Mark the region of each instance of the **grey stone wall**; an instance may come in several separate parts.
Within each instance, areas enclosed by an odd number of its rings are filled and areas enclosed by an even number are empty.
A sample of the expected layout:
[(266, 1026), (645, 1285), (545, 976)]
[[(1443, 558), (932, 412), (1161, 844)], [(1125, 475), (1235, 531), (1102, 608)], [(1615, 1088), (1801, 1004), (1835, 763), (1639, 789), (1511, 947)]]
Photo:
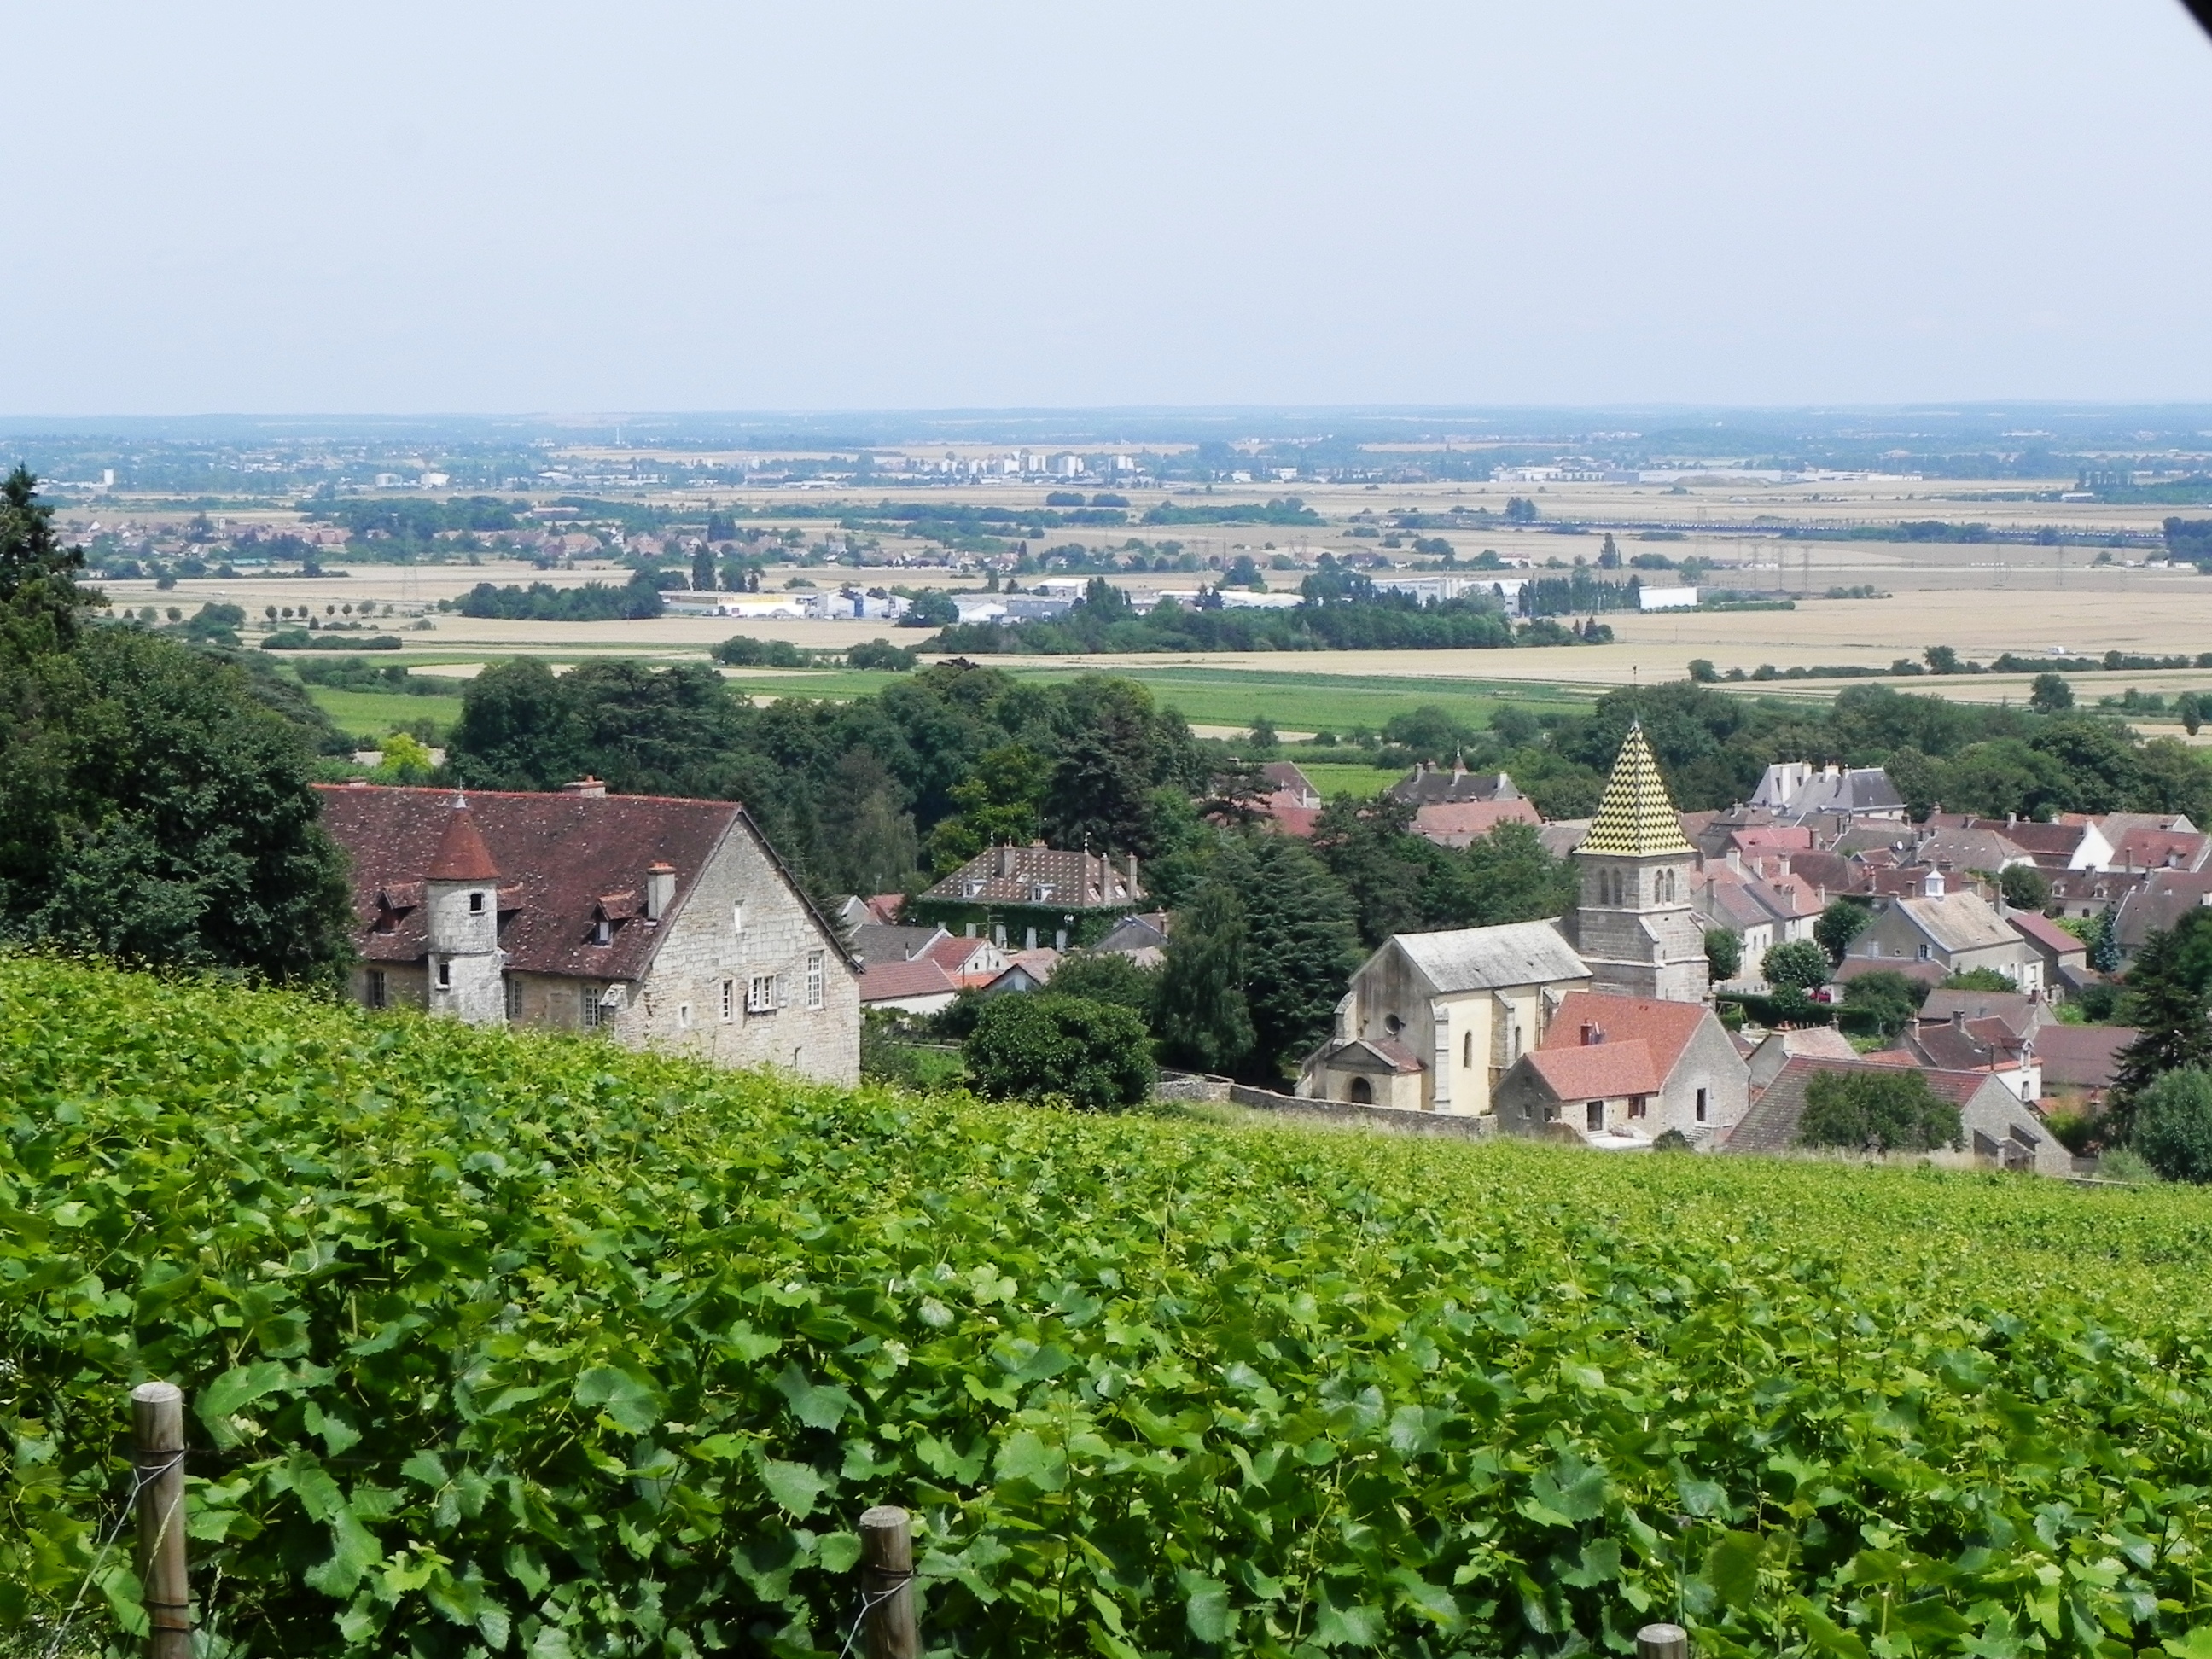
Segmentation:
[(1287, 1121), (1307, 1124), (1373, 1128), (1400, 1133), (1477, 1140), (1490, 1139), (1493, 1130), (1490, 1117), (1344, 1103), (1280, 1095), (1239, 1085), (1231, 1086), (1227, 1092), (1231, 1103), (1261, 1110)]
[[(614, 1035), (633, 1045), (669, 1048), (730, 1066), (775, 1066), (825, 1082), (858, 1082), (860, 1013), (858, 976), (753, 835), (741, 823), (736, 825), (660, 927), (665, 931), (644, 981), (630, 988), (628, 1002), (614, 1021)], [(750, 984), (763, 975), (775, 981), (770, 1007), (748, 1009)]]

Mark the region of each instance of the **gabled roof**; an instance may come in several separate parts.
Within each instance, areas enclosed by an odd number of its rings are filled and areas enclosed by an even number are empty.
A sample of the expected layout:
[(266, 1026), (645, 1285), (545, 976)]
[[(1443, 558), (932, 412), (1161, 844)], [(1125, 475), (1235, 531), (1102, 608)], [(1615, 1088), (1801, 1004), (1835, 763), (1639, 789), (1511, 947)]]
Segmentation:
[(2013, 1070), (2025, 1062), (2023, 1052), (2029, 1040), (2016, 1032), (2002, 1018), (1994, 1016), (1976, 1019), (1918, 1023), (1905, 1033), (1907, 1045), (1933, 1066), (1961, 1073), (1984, 1070)]
[[(738, 804), (659, 797), (477, 791), (469, 794), (469, 815), (498, 878), (499, 943), (514, 970), (605, 980), (639, 978), (649, 965), (664, 927), (643, 917), (639, 905), (608, 906), (605, 897), (643, 893), (651, 866), (665, 862), (676, 873), (670, 916), (682, 909), (702, 871), (730, 834), (749, 834), (781, 872), (775, 853)], [(350, 856), (359, 950), (371, 963), (420, 962), (428, 950), (421, 884), (445, 845), (453, 812), (450, 789), (358, 785), (316, 786), (325, 827)], [(838, 935), (785, 871), (785, 878), (828, 945), (836, 946)], [(608, 945), (594, 944), (594, 921), (604, 913), (614, 924)]]
[(2044, 1027), (2036, 1038), (2036, 1054), (2042, 1066), (2045, 1088), (2056, 1086), (2103, 1089), (2111, 1087), (2119, 1054), (2141, 1035), (2135, 1029), (2113, 1026), (2072, 1026), (2056, 1023)]
[(1402, 1043), (1394, 1038), (1354, 1038), (1330, 1046), (1321, 1063), (1330, 1068), (1405, 1074), (1418, 1073), (1425, 1068), (1419, 1059)]
[(1618, 754), (1589, 832), (1577, 850), (1580, 854), (1636, 856), (1692, 854), (1649, 745), (1638, 722), (1632, 724)]
[(947, 933), (941, 927), (865, 923), (852, 929), (851, 937), (854, 951), (863, 963), (872, 966), (886, 962), (912, 960), (922, 955)]
[(1386, 791), (1391, 800), (1419, 804), (1450, 802), (1483, 802), (1519, 799), (1522, 793), (1505, 773), (1472, 773), (1459, 766), (1449, 770), (1421, 765)]
[[(1890, 1073), (1896, 1067), (1869, 1057), (1855, 1061), (1806, 1056), (1790, 1059), (1722, 1143), (1723, 1150), (1732, 1152), (1780, 1152), (1796, 1147), (1808, 1083), (1822, 1073)], [(2020, 1105), (2002, 1082), (1987, 1073), (1922, 1070), (1932, 1093), (1962, 1108), (1983, 1088), (1995, 1089), (2012, 1109), (2032, 1119), (2033, 1109)]]
[[(1715, 1018), (1704, 1005), (1626, 997), (1587, 991), (1574, 991), (1564, 997), (1553, 1015), (1540, 1049), (1547, 1052), (1584, 1047), (1606, 1047), (1624, 1042), (1644, 1044), (1658, 1079), (1668, 1077), (1704, 1023)], [(1603, 1032), (1603, 1043), (1584, 1043), (1584, 1027)]]
[(2207, 848), (2207, 837), (2200, 834), (2138, 827), (2121, 836), (2115, 843), (2110, 865), (2121, 869), (2171, 869), (2194, 871), (2203, 866)]
[(1443, 847), (1461, 848), (1491, 832), (1501, 823), (1516, 823), (1540, 826), (1541, 817), (1529, 802), (1518, 797), (1509, 799), (1429, 801), (1419, 805), (1411, 825), (1413, 833)]
[(1531, 1050), (1523, 1056), (1527, 1066), (1555, 1098), (1562, 1101), (1607, 1098), (1657, 1093), (1664, 1081), (1647, 1042), (1631, 1039), (1577, 1047)]
[(868, 965), (860, 975), (860, 1001), (864, 1005), (939, 995), (951, 996), (961, 988), (942, 966), (926, 957), (912, 960), (886, 961)]
[(1528, 922), (1478, 928), (1393, 935), (1383, 948), (1401, 951), (1438, 994), (1586, 979), (1591, 971), (1550, 922)]
[(1995, 1018), (2016, 1036), (2025, 1036), (2050, 1024), (2048, 1005), (2024, 993), (1939, 988), (1931, 991), (1918, 1012), (1921, 1023), (1948, 1022), (1954, 1013), (1960, 1013), (1972, 1022)]
[(2007, 918), (2011, 926), (2033, 946), (2058, 956), (2086, 955), (2086, 943), (2039, 912), (2023, 911), (2010, 914)]
[(1952, 892), (1938, 897), (1907, 897), (1893, 900), (1893, 905), (1945, 951), (1954, 951), (2002, 946), (2020, 946), (2020, 938), (1984, 900), (1971, 892)]
[(2148, 872), (2121, 901), (2114, 921), (2114, 938), (2126, 951), (2139, 948), (2153, 933), (2170, 929), (2191, 909), (2212, 902), (2212, 873), (2160, 870)]

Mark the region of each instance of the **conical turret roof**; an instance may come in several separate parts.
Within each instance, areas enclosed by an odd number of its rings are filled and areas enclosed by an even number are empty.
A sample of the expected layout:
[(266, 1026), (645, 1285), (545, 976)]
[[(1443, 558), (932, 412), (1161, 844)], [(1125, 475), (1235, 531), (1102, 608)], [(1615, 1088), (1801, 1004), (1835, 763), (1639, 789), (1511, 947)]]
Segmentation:
[(1636, 856), (1662, 854), (1692, 855), (1694, 850), (1682, 834), (1680, 821), (1639, 722), (1632, 723), (1620, 748), (1590, 830), (1577, 850), (1585, 854)]
[(496, 882), (498, 869), (468, 807), (465, 795), (457, 793), (425, 879), (436, 882)]

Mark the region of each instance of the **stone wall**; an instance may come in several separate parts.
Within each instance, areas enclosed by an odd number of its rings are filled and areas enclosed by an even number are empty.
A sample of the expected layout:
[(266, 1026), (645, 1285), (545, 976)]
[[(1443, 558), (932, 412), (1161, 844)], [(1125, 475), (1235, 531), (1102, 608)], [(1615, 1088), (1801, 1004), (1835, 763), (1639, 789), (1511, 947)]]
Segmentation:
[[(633, 988), (614, 1024), (616, 1036), (634, 1045), (669, 1048), (728, 1066), (777, 1066), (819, 1080), (850, 1084), (859, 1080), (859, 977), (746, 823), (734, 825), (706, 867), (688, 883), (645, 979)], [(769, 1008), (748, 1008), (748, 988), (759, 975), (773, 975), (775, 984)]]
[(1314, 1125), (1372, 1128), (1391, 1133), (1478, 1140), (1491, 1139), (1494, 1129), (1488, 1117), (1352, 1103), (1280, 1095), (1243, 1085), (1231, 1085), (1227, 1091), (1231, 1103), (1266, 1112), (1287, 1121)]

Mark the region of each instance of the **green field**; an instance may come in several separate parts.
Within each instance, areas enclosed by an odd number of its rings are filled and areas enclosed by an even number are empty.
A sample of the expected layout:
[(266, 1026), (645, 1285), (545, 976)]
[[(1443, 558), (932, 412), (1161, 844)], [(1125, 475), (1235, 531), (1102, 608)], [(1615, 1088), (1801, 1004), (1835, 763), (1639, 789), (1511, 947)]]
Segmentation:
[[(1394, 715), (1428, 705), (1442, 706), (1466, 722), (1479, 726), (1498, 707), (1509, 703), (1538, 713), (1586, 709), (1592, 699), (1556, 688), (1480, 680), (1438, 680), (1377, 675), (1340, 675), (1235, 667), (1174, 666), (1042, 667), (1024, 665), (1005, 671), (1024, 679), (1061, 682), (1099, 672), (1145, 684), (1162, 706), (1176, 709), (1194, 725), (1249, 728), (1263, 715), (1285, 731), (1378, 729)], [(855, 697), (881, 690), (893, 676), (836, 669), (765, 673), (744, 671), (729, 676), (732, 685), (756, 696)]]
[(883, 1501), (915, 1513), (924, 1644), (939, 1654), (1564, 1655), (1620, 1650), (1646, 1619), (1680, 1617), (1705, 1656), (2180, 1656), (2212, 1653), (2212, 1298), (2202, 1273), (2212, 1216), (2200, 1191), (2089, 1188), (2014, 1176), (1405, 1139), (1174, 1115), (1096, 1116), (731, 1074), (575, 1037), (486, 1030), (218, 984), (0, 956), (0, 1402), (12, 1455), (0, 1484), (0, 1642), (15, 1652), (126, 1650), (137, 1608), (127, 1551), (102, 1551), (131, 1492), (120, 1401), (143, 1377), (174, 1378), (190, 1398), (196, 1591), (222, 1651), (242, 1656), (836, 1655), (853, 1624), (857, 1515)]
[(459, 718), (461, 709), (460, 696), (417, 696), (398, 692), (362, 692), (323, 686), (307, 687), (313, 699), (345, 732), (372, 740), (427, 718), (447, 726)]
[(1407, 775), (1403, 769), (1390, 769), (1306, 760), (1304, 751), (1291, 751), (1285, 757), (1295, 761), (1324, 798), (1331, 798), (1343, 793), (1364, 799), (1389, 788)]

